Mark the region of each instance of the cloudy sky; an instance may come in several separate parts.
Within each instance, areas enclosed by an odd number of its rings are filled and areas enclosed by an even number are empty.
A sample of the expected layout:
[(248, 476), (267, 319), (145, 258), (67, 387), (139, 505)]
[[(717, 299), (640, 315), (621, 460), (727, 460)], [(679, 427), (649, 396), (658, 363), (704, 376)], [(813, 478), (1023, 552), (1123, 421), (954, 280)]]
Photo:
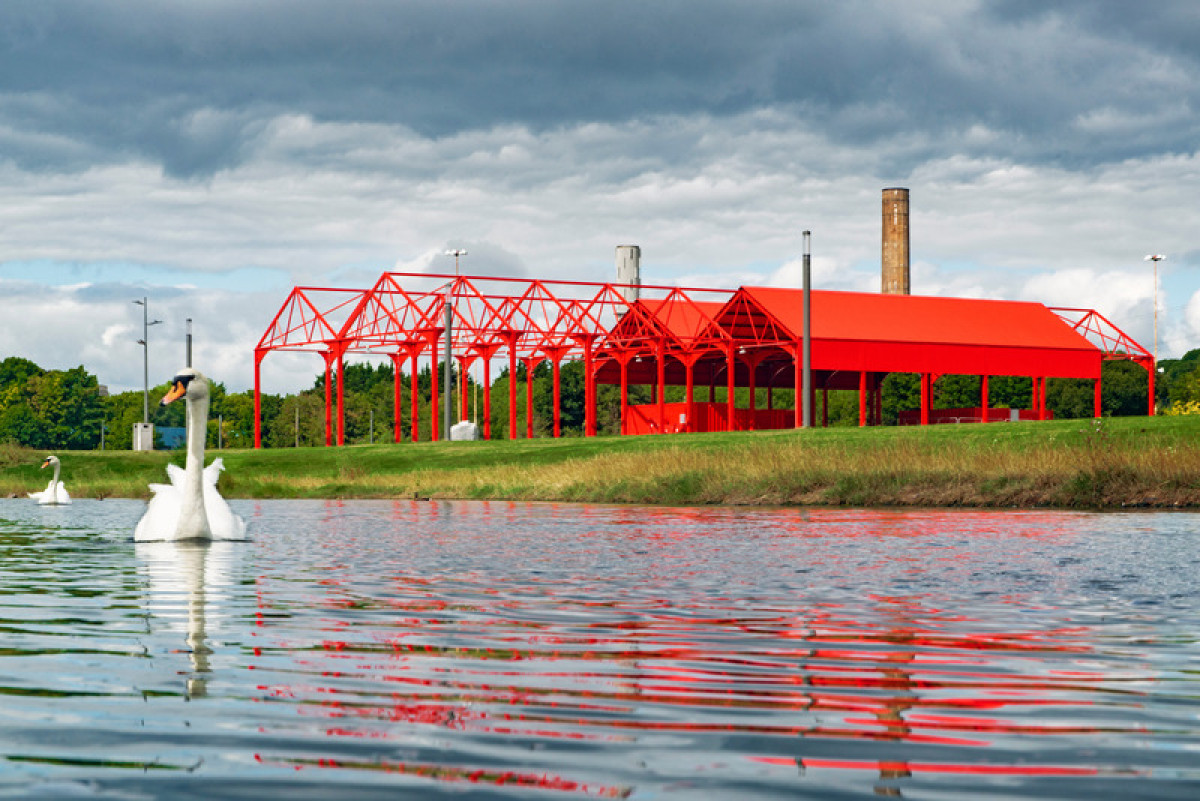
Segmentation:
[[(163, 381), (183, 362), (184, 318), (194, 319), (196, 364), (235, 392), (252, 386), (253, 347), (293, 285), (367, 287), (385, 270), (452, 272), (446, 248), (465, 247), (463, 272), (608, 281), (618, 243), (642, 246), (644, 282), (696, 286), (799, 283), (800, 231), (813, 230), (814, 283), (823, 288), (878, 291), (882, 188), (910, 188), (914, 293), (1003, 298), (1096, 309), (1152, 349), (1155, 291), (1148, 253), (1160, 253), (1160, 356), (1177, 357), (1200, 344), (1200, 6), (1193, 0), (908, 0), (598, 0), (6, 0), (0, 7), (0, 356), (21, 355), (51, 369), (83, 365), (116, 391), (142, 387), (141, 310), (132, 299), (149, 297), (151, 381)], [(311, 385), (319, 358), (272, 356), (263, 364), (265, 389), (290, 392)]]

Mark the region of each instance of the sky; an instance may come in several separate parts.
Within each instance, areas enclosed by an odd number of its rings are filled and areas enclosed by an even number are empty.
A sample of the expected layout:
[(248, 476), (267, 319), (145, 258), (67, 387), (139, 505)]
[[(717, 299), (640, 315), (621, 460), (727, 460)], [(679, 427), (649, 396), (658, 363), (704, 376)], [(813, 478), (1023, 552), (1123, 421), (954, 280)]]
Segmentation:
[[(615, 281), (614, 248), (638, 243), (644, 283), (706, 287), (800, 284), (801, 230), (811, 230), (815, 288), (879, 291), (882, 188), (909, 188), (913, 294), (1009, 299), (1095, 309), (1152, 351), (1156, 298), (1160, 357), (1175, 358), (1200, 345), (1200, 9), (1195, 0), (840, 0), (147, 0), (6, 0), (0, 6), (0, 357), (23, 356), (50, 370), (83, 366), (114, 392), (142, 388), (145, 355), (152, 385), (166, 381), (184, 362), (185, 319), (193, 320), (195, 365), (234, 392), (253, 387), (253, 349), (294, 285), (367, 288), (385, 271), (453, 273), (446, 249), (465, 248), (464, 274)], [(316, 355), (271, 354), (263, 363), (263, 390), (290, 393), (310, 386), (324, 365)], [(143, 353), (143, 297), (154, 325)], [(1156, 293), (1150, 253), (1163, 254)]]

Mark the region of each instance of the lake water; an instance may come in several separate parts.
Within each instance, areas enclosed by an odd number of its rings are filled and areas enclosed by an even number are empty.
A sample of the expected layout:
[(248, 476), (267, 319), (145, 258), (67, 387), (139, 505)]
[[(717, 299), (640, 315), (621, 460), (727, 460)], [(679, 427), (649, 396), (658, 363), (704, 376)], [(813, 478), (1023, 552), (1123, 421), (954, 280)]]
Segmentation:
[(535, 798), (723, 799), (903, 797), (913, 799), (1195, 799), (1200, 792), (1200, 514), (1152, 513), (680, 509), (484, 502), (233, 502), (254, 539), (205, 547), (131, 542), (142, 502), (83, 500), (59, 509), (0, 499), (0, 798), (190, 799)]

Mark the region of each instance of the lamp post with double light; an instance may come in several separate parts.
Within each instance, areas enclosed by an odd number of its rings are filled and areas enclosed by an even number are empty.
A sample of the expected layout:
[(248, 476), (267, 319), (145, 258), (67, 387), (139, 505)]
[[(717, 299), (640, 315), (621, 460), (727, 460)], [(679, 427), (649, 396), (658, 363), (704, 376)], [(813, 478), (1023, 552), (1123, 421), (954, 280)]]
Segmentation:
[(1153, 295), (1154, 311), (1154, 341), (1153, 352), (1155, 367), (1157, 370), (1158, 354), (1158, 344), (1159, 340), (1158, 329), (1158, 296), (1159, 292), (1158, 269), (1158, 263), (1167, 257), (1161, 254), (1152, 254), (1145, 256), (1144, 260), (1153, 262), (1154, 266), (1153, 278), (1154, 282), (1154, 291)]
[(143, 347), (144, 359), (144, 383), (143, 416), (140, 432), (135, 429), (134, 444), (134, 450), (153, 450), (153, 436), (149, 421), (148, 361), (148, 330), (151, 325), (161, 324), (160, 320), (148, 321), (148, 298), (144, 297), (132, 302), (143, 307), (143, 337), (136, 341)]

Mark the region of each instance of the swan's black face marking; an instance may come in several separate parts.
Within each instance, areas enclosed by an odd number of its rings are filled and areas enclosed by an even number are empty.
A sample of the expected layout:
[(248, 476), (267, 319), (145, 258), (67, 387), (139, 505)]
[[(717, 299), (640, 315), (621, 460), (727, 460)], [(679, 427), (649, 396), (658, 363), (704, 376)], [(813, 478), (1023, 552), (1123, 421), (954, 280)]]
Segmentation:
[(171, 381), (171, 386), (168, 392), (161, 400), (160, 405), (164, 406), (179, 398), (184, 396), (191, 381), (195, 377), (191, 374), (178, 374)]

